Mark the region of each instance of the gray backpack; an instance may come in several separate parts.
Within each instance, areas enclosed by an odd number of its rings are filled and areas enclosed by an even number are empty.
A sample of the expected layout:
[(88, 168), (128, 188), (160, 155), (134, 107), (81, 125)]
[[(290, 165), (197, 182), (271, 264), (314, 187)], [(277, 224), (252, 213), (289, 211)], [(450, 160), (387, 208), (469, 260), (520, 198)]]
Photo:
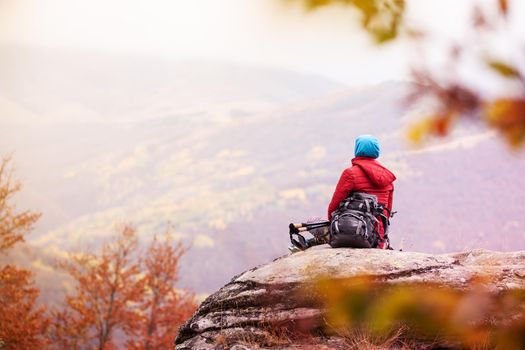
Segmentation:
[[(376, 248), (382, 239), (376, 229), (380, 216), (383, 216), (384, 207), (377, 202), (377, 196), (361, 192), (354, 192), (346, 199), (342, 201), (337, 209), (332, 214), (332, 219), (330, 227), (330, 240), (329, 244), (334, 248), (342, 247), (365, 248)], [(385, 224), (385, 232), (387, 227)]]

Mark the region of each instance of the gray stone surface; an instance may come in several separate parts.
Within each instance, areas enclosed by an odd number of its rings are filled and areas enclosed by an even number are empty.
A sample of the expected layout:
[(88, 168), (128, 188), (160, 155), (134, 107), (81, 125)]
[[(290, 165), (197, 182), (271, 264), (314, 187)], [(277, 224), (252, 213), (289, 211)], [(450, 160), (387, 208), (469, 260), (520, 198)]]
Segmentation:
[(176, 342), (176, 349), (256, 349), (263, 348), (286, 349), (342, 349), (347, 348), (344, 340), (329, 336), (320, 336), (316, 339), (310, 338), (303, 343), (296, 337), (293, 342), (286, 334), (272, 334), (272, 326), (279, 325), (296, 333), (300, 333), (303, 326), (309, 329), (321, 328), (324, 320), (322, 308), (319, 304), (317, 296), (305, 294), (304, 289), (308, 282), (318, 277), (345, 278), (363, 275), (371, 276), (377, 281), (389, 283), (422, 282), (442, 283), (455, 288), (468, 288), (471, 279), (490, 276), (486, 283), (488, 290), (495, 293), (507, 289), (525, 289), (525, 251), (507, 253), (482, 250), (438, 255), (410, 252), (389, 251), (370, 249), (332, 249), (327, 246), (318, 246), (308, 250), (279, 258), (274, 261), (247, 271), (233, 278), (231, 282), (206, 299), (191, 319), (182, 326)]

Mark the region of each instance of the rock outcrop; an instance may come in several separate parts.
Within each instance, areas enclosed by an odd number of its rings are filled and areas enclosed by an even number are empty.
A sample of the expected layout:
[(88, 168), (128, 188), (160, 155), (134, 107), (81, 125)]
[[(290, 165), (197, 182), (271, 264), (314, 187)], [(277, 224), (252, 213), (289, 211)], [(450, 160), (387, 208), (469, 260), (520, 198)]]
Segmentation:
[[(483, 250), (437, 255), (419, 253), (365, 249), (331, 249), (326, 246), (318, 246), (308, 250), (279, 258), (272, 262), (247, 271), (233, 278), (231, 282), (206, 299), (192, 318), (183, 325), (176, 340), (176, 349), (247, 349), (266, 348), (285, 349), (310, 348), (331, 349), (348, 348), (344, 339), (338, 336), (323, 334), (322, 330), (325, 322), (323, 306), (315, 292), (305, 292), (305, 286), (314, 278), (323, 276), (332, 279), (341, 279), (364, 275), (385, 284), (420, 283), (442, 284), (458, 289), (468, 289), (473, 279), (485, 278), (484, 287), (495, 295), (509, 289), (525, 290), (525, 251), (505, 253)], [(319, 329), (318, 337), (312, 337), (310, 331), (308, 341), (300, 342), (300, 335), (293, 340), (285, 334), (274, 334), (275, 324), (292, 330), (297, 335), (304, 329)]]

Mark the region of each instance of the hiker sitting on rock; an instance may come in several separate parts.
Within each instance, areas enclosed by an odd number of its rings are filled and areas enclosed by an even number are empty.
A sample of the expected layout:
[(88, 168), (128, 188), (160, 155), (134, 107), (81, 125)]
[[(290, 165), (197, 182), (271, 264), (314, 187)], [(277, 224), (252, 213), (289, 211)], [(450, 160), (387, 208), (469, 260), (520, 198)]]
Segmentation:
[[(370, 135), (362, 135), (357, 138), (355, 144), (355, 157), (352, 161), (352, 166), (344, 170), (337, 185), (328, 209), (328, 221), (317, 218), (310, 219), (305, 223), (289, 224), (291, 245), (287, 248), (293, 253), (307, 249), (313, 246), (327, 243), (334, 248), (369, 248), (392, 249), (389, 244), (388, 233), (389, 219), (392, 215), (393, 189), (394, 174), (375, 160), (381, 154), (378, 139)], [(307, 240), (301, 233), (309, 231), (313, 237)]]
[[(328, 208), (328, 219), (333, 222), (333, 214), (339, 214), (337, 210), (341, 208), (342, 202), (350, 197), (352, 193), (362, 193), (376, 196), (378, 204), (382, 206), (382, 210), (385, 218), (389, 218), (392, 210), (393, 194), (394, 189), (393, 182), (396, 178), (394, 174), (379, 163), (376, 159), (380, 154), (380, 146), (377, 138), (371, 135), (360, 135), (355, 142), (355, 158), (351, 159), (352, 166), (343, 171), (338, 182)], [(375, 230), (380, 236), (377, 244), (377, 248), (389, 248), (387, 242), (385, 245), (385, 220), (377, 220)]]

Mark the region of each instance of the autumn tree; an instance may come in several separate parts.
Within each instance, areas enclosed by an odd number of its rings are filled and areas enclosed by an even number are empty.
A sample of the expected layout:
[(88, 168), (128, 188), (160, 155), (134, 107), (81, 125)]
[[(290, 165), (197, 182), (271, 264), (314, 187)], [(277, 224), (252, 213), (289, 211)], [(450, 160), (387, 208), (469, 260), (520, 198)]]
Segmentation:
[(13, 196), (21, 190), (21, 183), (13, 179), (12, 174), (12, 170), (10, 166), (11, 157), (5, 157), (0, 160), (0, 253), (4, 252), (15, 245), (16, 243), (24, 240), (24, 235), (28, 234), (32, 229), (34, 224), (41, 215), (30, 211), (17, 211), (13, 203)]
[(40, 350), (46, 343), (45, 338), (43, 334), (48, 324), (44, 307), (36, 308), (36, 300), (39, 294), (39, 289), (33, 286), (32, 273), (26, 270), (7, 265), (0, 270), (0, 303), (1, 307), (0, 326), (0, 349), (15, 349)]
[[(21, 350), (42, 349), (46, 344), (46, 340), (43, 336), (47, 325), (47, 320), (44, 307), (36, 307), (36, 301), (40, 291), (34, 285), (31, 272), (8, 264), (0, 268), (0, 349), (16, 349)], [(0, 162), (0, 254), (3, 255), (18, 242), (23, 241), (25, 234), (29, 233), (40, 215), (29, 211), (18, 212), (12, 201), (15, 194), (22, 189), (20, 182), (13, 180), (9, 157), (4, 157)]]
[(72, 254), (68, 261), (61, 262), (60, 266), (66, 270), (76, 283), (75, 293), (66, 296), (66, 306), (64, 310), (53, 312), (53, 321), (50, 333), (50, 338), (56, 349), (92, 349), (107, 350), (116, 348), (115, 336), (117, 331), (121, 331), (128, 335), (132, 335), (137, 331), (139, 324), (139, 316), (135, 306), (143, 300), (145, 289), (145, 282), (141, 275), (139, 265), (135, 260), (138, 244), (135, 230), (129, 226), (125, 226), (113, 241), (104, 245), (100, 254)]
[(162, 239), (155, 236), (146, 251), (143, 263), (144, 276), (147, 293), (140, 306), (142, 317), (137, 339), (128, 343), (128, 349), (142, 350), (167, 349), (171, 347), (178, 331), (178, 327), (195, 311), (196, 307), (192, 294), (176, 288), (179, 277), (180, 258), (185, 254), (187, 249), (180, 242), (175, 246), (171, 240), (169, 231), (167, 231)]
[[(179, 278), (179, 260), (187, 250), (180, 244), (174, 245), (167, 232), (162, 239), (154, 238), (140, 259), (141, 251), (139, 247), (135, 230), (129, 226), (125, 226), (113, 241), (103, 246), (101, 254), (72, 254), (69, 260), (59, 263), (76, 282), (74, 293), (66, 296), (64, 309), (53, 311), (50, 339), (54, 349), (71, 349), (75, 350), (94, 349), (105, 350), (123, 346), (126, 340), (129, 349), (163, 349), (170, 348), (177, 334), (178, 326), (193, 313), (196, 307), (191, 293), (177, 289), (175, 285)], [(116, 337), (122, 335), (118, 342)]]
[[(440, 67), (430, 68), (424, 64), (428, 59), (424, 43), (429, 35), (421, 28), (406, 18), (407, 0), (281, 0), (286, 3), (301, 3), (310, 11), (326, 6), (340, 5), (355, 9), (359, 14), (361, 26), (369, 33), (376, 43), (381, 44), (393, 41), (402, 36), (413, 42), (409, 50), (421, 53), (413, 67), (412, 77), (414, 82), (412, 94), (408, 98), (408, 103), (415, 103), (429, 97), (435, 101), (435, 108), (427, 116), (422, 115), (420, 120), (413, 124), (408, 135), (411, 140), (418, 142), (430, 135), (441, 136), (447, 135), (459, 120), (471, 120), (481, 122), (489, 128), (496, 130), (510, 146), (519, 147), (525, 143), (525, 79), (523, 42), (519, 42), (512, 34), (510, 29), (521, 17), (511, 16), (513, 7), (519, 0), (494, 0), (472, 4), (469, 32), (454, 38), (440, 53), (445, 63)], [(479, 84), (480, 75), (492, 77), (493, 86), (497, 86), (497, 92), (489, 94)], [(476, 66), (479, 75), (463, 77), (460, 73), (465, 66)], [(495, 50), (493, 42), (506, 42), (507, 51), (503, 52), (500, 44)], [(442, 24), (445, 28), (448, 24), (445, 20)], [(507, 40), (514, 37), (512, 44)], [(509, 47), (516, 52), (508, 52)], [(456, 10), (450, 7), (451, 12)]]

